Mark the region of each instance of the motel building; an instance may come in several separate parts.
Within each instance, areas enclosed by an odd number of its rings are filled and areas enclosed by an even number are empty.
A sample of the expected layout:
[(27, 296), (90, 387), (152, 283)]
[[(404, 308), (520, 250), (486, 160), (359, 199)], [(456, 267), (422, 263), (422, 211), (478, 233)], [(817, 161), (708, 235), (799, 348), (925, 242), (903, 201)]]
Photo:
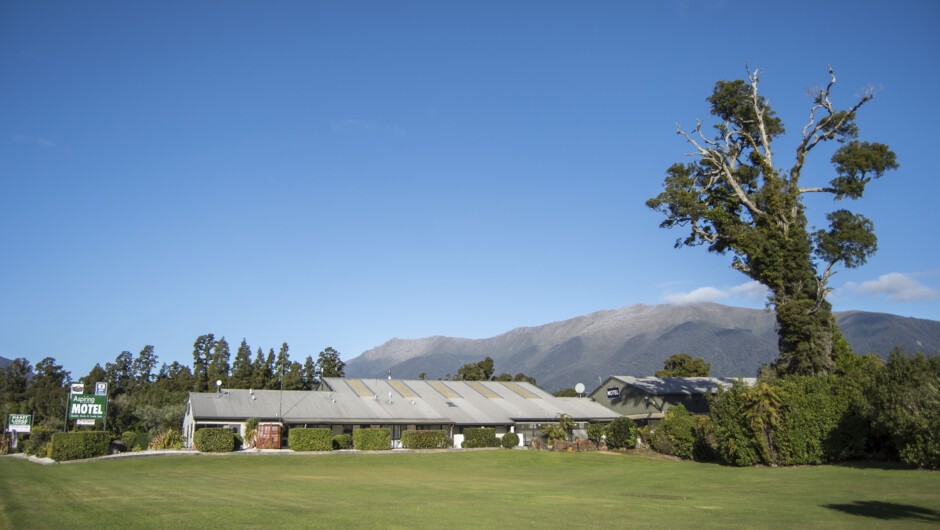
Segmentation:
[(571, 416), (576, 425), (572, 436), (586, 439), (587, 425), (596, 422), (608, 423), (621, 415), (588, 398), (558, 398), (531, 384), (522, 382), (485, 382), (416, 380), (324, 378), (317, 389), (312, 391), (292, 391), (237, 389), (224, 389), (211, 393), (190, 393), (183, 425), (185, 447), (192, 447), (195, 430), (205, 427), (226, 427), (244, 437), (248, 418), (259, 418), (258, 436), (273, 441), (275, 447), (287, 447), (287, 432), (291, 427), (330, 428), (335, 436), (364, 428), (387, 428), (391, 430), (393, 448), (400, 447), (401, 433), (410, 430), (441, 430), (447, 432), (457, 448), (461, 447), (464, 429), (475, 427), (495, 427), (497, 437), (513, 432), (520, 436), (520, 445), (529, 445), (545, 425), (555, 422), (562, 413)]

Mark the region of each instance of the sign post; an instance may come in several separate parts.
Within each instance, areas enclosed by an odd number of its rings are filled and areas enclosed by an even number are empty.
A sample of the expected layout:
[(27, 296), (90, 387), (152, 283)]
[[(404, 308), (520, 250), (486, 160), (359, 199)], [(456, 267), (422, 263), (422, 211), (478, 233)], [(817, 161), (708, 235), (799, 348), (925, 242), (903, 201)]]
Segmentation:
[(17, 448), (18, 433), (23, 432), (27, 433), (31, 432), (32, 415), (24, 414), (8, 414), (7, 431), (12, 433), (12, 447)]

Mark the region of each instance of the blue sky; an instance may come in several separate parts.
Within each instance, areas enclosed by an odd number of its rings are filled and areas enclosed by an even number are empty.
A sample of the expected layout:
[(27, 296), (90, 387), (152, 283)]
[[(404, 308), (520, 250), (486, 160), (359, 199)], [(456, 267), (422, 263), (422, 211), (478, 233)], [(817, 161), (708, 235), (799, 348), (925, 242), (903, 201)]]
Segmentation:
[[(36, 361), (51, 355), (79, 378), (93, 366), (152, 343), (161, 362), (192, 363), (192, 341), (208, 332), (266, 350), (287, 342), (296, 361), (332, 345), (347, 360), (389, 339), (443, 335), (478, 338), (622, 306), (710, 300), (735, 306), (764, 307), (762, 293), (729, 267), (730, 259), (696, 248), (672, 249), (679, 232), (659, 229), (660, 217), (643, 203), (659, 192), (665, 169), (690, 150), (674, 129), (708, 117), (706, 98), (716, 80), (744, 78), (746, 63), (764, 70), (761, 89), (791, 133), (776, 146), (776, 163), (788, 165), (811, 103), (805, 90), (828, 81), (827, 62), (836, 70), (835, 102), (846, 107), (869, 85), (881, 90), (859, 117), (862, 140), (885, 142), (896, 151), (901, 168), (870, 184), (865, 199), (846, 205), (874, 220), (880, 251), (860, 270), (841, 270), (832, 280), (835, 310), (867, 310), (940, 320), (940, 269), (935, 210), (940, 184), (935, 175), (940, 4), (931, 1), (754, 3), (727, 1), (601, 2), (38, 2), (11, 0), (0, 4), (0, 354)], [(823, 184), (832, 177), (826, 148), (814, 153), (802, 182)], [(812, 223), (837, 206), (827, 196), (807, 199)]]

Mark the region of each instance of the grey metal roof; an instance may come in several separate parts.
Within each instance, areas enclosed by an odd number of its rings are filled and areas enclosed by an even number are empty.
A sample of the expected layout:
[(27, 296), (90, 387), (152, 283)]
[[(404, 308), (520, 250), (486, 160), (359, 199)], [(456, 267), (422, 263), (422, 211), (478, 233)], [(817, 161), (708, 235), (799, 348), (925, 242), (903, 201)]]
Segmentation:
[(293, 391), (224, 389), (219, 393), (190, 393), (190, 403), (195, 419), (238, 420), (255, 417), (265, 420), (282, 419), (294, 423), (451, 423), (461, 425), (487, 425), (510, 424), (517, 420), (550, 421), (560, 414), (567, 414), (576, 420), (612, 420), (618, 414), (588, 399), (557, 398), (528, 383), (323, 378), (328, 389), (317, 391)]
[(630, 386), (635, 387), (653, 395), (702, 395), (711, 393), (719, 387), (729, 388), (735, 380), (742, 379), (747, 385), (752, 385), (756, 382), (756, 378), (706, 377), (645, 377), (623, 376), (610, 376)]

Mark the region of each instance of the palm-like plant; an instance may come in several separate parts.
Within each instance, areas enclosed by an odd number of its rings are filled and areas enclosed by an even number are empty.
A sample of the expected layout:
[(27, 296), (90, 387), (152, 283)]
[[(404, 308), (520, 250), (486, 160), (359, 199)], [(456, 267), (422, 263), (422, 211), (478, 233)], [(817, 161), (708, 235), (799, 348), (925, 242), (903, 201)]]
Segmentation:
[(744, 392), (743, 397), (742, 412), (747, 420), (749, 425), (754, 432), (765, 460), (772, 465), (776, 463), (776, 453), (772, 430), (779, 424), (781, 413), (780, 409), (782, 401), (775, 388), (766, 382), (761, 382)]

